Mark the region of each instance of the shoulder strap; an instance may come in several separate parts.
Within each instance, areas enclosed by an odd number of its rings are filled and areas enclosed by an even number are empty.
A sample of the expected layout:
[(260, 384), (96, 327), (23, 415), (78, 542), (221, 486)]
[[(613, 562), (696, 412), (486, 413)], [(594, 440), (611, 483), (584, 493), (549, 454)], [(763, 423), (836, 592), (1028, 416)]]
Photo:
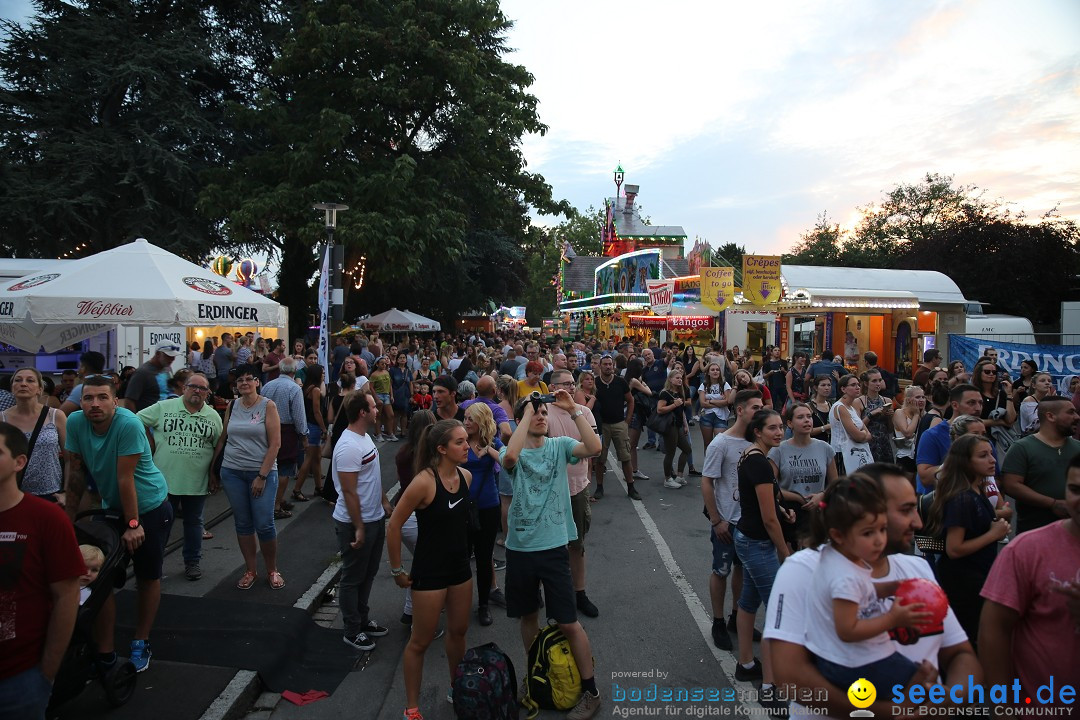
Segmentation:
[(50, 409), (48, 405), (44, 405), (39, 415), (28, 444), (28, 450), (26, 456), (26, 463), (17, 476), (17, 484), (21, 490), (22, 479), (29, 465), (37, 439), (48, 415)]

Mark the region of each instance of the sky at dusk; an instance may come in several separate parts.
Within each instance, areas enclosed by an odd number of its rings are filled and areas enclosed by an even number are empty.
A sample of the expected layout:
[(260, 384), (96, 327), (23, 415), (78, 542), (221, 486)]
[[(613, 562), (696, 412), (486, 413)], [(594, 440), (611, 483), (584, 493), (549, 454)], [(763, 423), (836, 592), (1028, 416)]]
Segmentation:
[[(1080, 220), (1080, 3), (1073, 0), (957, 0), (894, 2), (879, 0), (764, 0), (757, 2), (502, 0), (503, 11), (516, 25), (509, 35), (510, 59), (533, 72), (541, 119), (550, 129), (544, 137), (527, 137), (523, 147), (529, 170), (544, 175), (557, 196), (584, 210), (614, 193), (613, 168), (621, 162), (628, 183), (641, 185), (639, 202), (654, 224), (682, 225), (691, 239), (699, 235), (715, 245), (731, 241), (758, 252), (785, 252), (824, 210), (844, 227), (856, 223), (858, 206), (873, 202), (899, 182), (917, 182), (928, 172), (953, 175), (957, 183), (974, 184), (1036, 217), (1057, 205), (1062, 215)], [(28, 0), (0, 0), (0, 17), (22, 19), (31, 12)]]
[(591, 2), (503, 0), (503, 11), (517, 24), (509, 36), (513, 60), (533, 72), (541, 118), (550, 127), (545, 137), (529, 137), (523, 147), (530, 170), (544, 175), (557, 195), (584, 210), (614, 193), (613, 168), (621, 162), (628, 183), (641, 185), (638, 201), (655, 224), (682, 225), (692, 241), (697, 234), (715, 245), (732, 241), (758, 252), (784, 252), (825, 212), (847, 226), (859, 218), (855, 207), (876, 201), (898, 182), (917, 182), (928, 172), (955, 176), (956, 183), (976, 185), (1037, 217), (1057, 205), (1062, 214), (1080, 220), (1080, 4), (1071, 0), (955, 0), (897, 3), (837, 0), (788, 2)]

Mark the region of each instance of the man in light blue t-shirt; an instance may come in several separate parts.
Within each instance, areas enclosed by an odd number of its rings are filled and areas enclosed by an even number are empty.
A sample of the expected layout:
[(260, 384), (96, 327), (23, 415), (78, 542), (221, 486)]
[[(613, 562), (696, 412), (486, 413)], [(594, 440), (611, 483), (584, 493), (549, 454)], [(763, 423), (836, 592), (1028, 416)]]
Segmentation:
[[(105, 509), (119, 512), (123, 523), (122, 543), (132, 559), (139, 594), (137, 622), (131, 648), (131, 660), (139, 673), (147, 669), (151, 655), (148, 637), (159, 605), (163, 558), (173, 517), (172, 506), (167, 502), (168, 490), (166, 480), (153, 461), (150, 445), (142, 421), (128, 409), (118, 407), (113, 385), (107, 376), (88, 377), (82, 385), (81, 409), (68, 418), (65, 448), (67, 455), (68, 488), (72, 496), (67, 505), (71, 514), (77, 511), (85, 486), (85, 472), (93, 475)], [(110, 595), (105, 607), (99, 614), (99, 646), (100, 660), (105, 666), (117, 660), (112, 644), (116, 610), (114, 598)]]
[(548, 438), (548, 407), (543, 403), (523, 398), (515, 408), (516, 429), (500, 455), (500, 464), (513, 485), (514, 493), (508, 516), (506, 586), (507, 616), (519, 618), (526, 654), (538, 631), (539, 589), (543, 583), (547, 615), (554, 619), (568, 640), (582, 679), (582, 695), (570, 717), (591, 718), (600, 708), (600, 698), (595, 682), (592, 650), (588, 637), (577, 618), (576, 597), (571, 575), (568, 542), (577, 539), (577, 529), (572, 516), (567, 465), (598, 454), (601, 448), (600, 440), (568, 392), (559, 389), (555, 394), (556, 406), (572, 416), (583, 442), (568, 437)]

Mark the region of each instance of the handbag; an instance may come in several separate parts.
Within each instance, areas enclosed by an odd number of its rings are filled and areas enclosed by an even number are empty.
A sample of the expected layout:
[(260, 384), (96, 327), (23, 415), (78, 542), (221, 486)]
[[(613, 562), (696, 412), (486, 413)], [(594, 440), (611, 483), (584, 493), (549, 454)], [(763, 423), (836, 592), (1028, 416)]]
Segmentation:
[(651, 430), (659, 434), (664, 435), (669, 431), (674, 421), (675, 411), (670, 412), (663, 414), (659, 413), (658, 410), (653, 410), (646, 421), (646, 427)]
[[(919, 551), (925, 554), (933, 553), (938, 554), (946, 552), (945, 539), (941, 534), (936, 536), (923, 534), (916, 532), (914, 536), (914, 542)], [(924, 527), (929, 519), (929, 512), (933, 502), (934, 496), (934, 490), (918, 497), (917, 510)]]

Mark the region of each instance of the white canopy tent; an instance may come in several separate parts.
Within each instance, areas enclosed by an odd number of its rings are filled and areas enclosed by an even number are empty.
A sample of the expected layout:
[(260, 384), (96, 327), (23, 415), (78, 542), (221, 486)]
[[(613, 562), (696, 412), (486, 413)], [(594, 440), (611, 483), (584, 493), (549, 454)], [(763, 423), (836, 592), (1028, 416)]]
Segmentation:
[(441, 330), (441, 324), (435, 321), (412, 312), (399, 310), (395, 307), (387, 311), (360, 321), (359, 326), (366, 330), (389, 332), (433, 332)]
[(218, 276), (212, 272), (139, 238), (134, 242), (3, 284), (0, 290), (0, 340), (34, 353), (42, 346), (48, 351), (71, 344), (112, 326), (200, 327), (222, 325), (249, 327), (287, 327), (287, 309), (271, 299)]

